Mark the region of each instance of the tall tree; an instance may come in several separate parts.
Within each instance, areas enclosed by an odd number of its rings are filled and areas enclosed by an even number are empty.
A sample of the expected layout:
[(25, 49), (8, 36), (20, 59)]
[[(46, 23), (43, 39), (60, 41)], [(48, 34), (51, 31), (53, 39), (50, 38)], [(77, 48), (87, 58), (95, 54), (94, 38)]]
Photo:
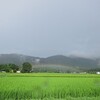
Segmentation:
[(24, 64), (23, 62), (22, 68), (22, 72), (25, 73), (30, 73), (32, 69), (32, 65), (30, 63), (26, 62)]

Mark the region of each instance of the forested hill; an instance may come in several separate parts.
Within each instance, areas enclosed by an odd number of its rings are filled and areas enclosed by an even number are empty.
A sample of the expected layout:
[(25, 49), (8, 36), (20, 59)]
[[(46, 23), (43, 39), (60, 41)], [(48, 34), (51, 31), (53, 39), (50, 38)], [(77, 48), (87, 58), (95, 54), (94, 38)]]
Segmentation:
[(20, 65), (24, 62), (30, 62), (32, 64), (51, 64), (60, 65), (77, 67), (86, 68), (95, 68), (99, 67), (100, 63), (99, 65), (100, 61), (100, 59), (93, 59), (78, 57), (69, 57), (61, 55), (57, 55), (45, 58), (36, 57), (23, 55), (17, 54), (1, 54), (0, 57), (0, 64), (5, 64), (12, 63), (18, 65)]
[(50, 64), (56, 64), (61, 65), (74, 66), (78, 67), (91, 68), (100, 67), (98, 65), (98, 61), (96, 59), (92, 59), (77, 57), (68, 57), (61, 55), (55, 55), (57, 56), (52, 56), (41, 60), (41, 63)]

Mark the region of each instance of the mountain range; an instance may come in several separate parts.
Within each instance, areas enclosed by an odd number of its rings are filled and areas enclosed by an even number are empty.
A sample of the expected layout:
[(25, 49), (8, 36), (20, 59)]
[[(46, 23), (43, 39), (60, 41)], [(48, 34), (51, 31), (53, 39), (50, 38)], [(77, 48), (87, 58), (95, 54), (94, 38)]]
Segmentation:
[(86, 58), (74, 56), (71, 56), (67, 57), (69, 56), (60, 55), (56, 55), (45, 58), (36, 57), (23, 55), (21, 54), (0, 54), (0, 64), (5, 64), (12, 63), (20, 66), (21, 65), (25, 62), (27, 62), (31, 63), (31, 64), (36, 66), (37, 65), (49, 65), (50, 68), (50, 65), (57, 66), (64, 66), (65, 69), (66, 65), (68, 69), (68, 67), (70, 68), (85, 69), (87, 69), (100, 68), (100, 58), (94, 58), (96, 59), (90, 58)]

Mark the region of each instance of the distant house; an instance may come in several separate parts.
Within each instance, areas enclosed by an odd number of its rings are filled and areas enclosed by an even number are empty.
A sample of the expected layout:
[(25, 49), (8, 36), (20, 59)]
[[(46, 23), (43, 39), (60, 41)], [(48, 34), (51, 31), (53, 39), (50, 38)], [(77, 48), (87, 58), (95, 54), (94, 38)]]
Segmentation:
[(21, 73), (21, 71), (17, 71), (16, 73)]
[(100, 74), (100, 72), (96, 72), (96, 74)]
[(2, 73), (6, 73), (6, 71), (1, 71)]

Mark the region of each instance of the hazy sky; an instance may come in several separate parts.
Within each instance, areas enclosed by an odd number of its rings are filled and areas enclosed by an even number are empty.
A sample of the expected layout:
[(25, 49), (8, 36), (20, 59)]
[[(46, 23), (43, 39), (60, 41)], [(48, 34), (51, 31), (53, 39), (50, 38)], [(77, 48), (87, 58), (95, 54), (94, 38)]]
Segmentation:
[(16, 53), (29, 55), (36, 56), (45, 57), (58, 54), (69, 55), (74, 54), (72, 55), (85, 56), (100, 56), (100, 0), (0, 0), (0, 54), (5, 53)]

